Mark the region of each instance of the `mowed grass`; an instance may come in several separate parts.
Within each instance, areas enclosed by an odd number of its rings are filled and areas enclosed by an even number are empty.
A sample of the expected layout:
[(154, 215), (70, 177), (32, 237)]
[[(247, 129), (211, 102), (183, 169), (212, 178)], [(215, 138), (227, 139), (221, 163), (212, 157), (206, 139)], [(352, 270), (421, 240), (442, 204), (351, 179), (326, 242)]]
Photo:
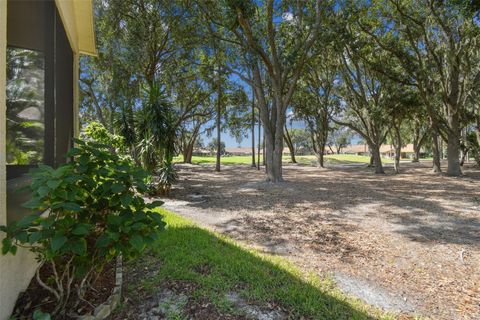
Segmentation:
[[(279, 305), (289, 313), (289, 318), (300, 319), (304, 317), (315, 319), (390, 319), (394, 318), (341, 293), (330, 279), (323, 279), (314, 274), (306, 274), (284, 259), (279, 257), (263, 254), (240, 245), (229, 238), (202, 228), (171, 212), (159, 208), (167, 223), (167, 229), (160, 234), (160, 238), (146, 258), (134, 263), (134, 268), (138, 270), (158, 268), (152, 275), (142, 279), (135, 279), (134, 284), (129, 286), (127, 294), (128, 299), (141, 301), (139, 290), (147, 290), (147, 296), (155, 296), (155, 292), (162, 290), (162, 283), (179, 283), (190, 288), (188, 295), (199, 301), (212, 303), (216, 309), (228, 314), (242, 314), (226, 296), (232, 293), (238, 294), (249, 303), (260, 306)], [(177, 314), (176, 318), (183, 319), (188, 315)]]
[[(364, 156), (345, 154), (335, 154), (331, 155), (325, 155), (325, 160), (327, 164), (364, 164), (368, 164), (370, 160), (370, 156)], [(251, 156), (223, 156), (221, 159), (221, 164), (226, 165), (251, 165), (252, 161)], [(216, 156), (192, 156), (192, 164), (215, 164), (216, 160)], [(298, 163), (309, 165), (315, 165), (316, 157), (313, 155), (306, 156), (295, 156)], [(182, 156), (178, 156), (174, 158), (174, 162), (180, 163), (184, 161)], [(290, 157), (284, 154), (283, 158), (283, 162), (287, 163), (291, 161)], [(391, 159), (382, 158), (382, 163), (394, 163)]]

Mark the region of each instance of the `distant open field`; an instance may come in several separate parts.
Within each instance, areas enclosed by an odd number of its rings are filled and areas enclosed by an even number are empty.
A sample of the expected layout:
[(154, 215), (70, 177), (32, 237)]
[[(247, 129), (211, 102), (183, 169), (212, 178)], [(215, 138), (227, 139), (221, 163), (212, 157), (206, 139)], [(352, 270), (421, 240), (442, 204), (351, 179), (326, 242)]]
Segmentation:
[[(333, 155), (326, 155), (325, 158), (327, 164), (348, 164), (361, 163), (368, 164), (370, 158), (367, 156), (362, 156), (346, 154), (335, 154)], [(240, 164), (251, 165), (251, 156), (223, 156), (221, 159), (221, 164), (226, 165), (242, 165)], [(192, 164), (215, 164), (216, 158), (215, 156), (192, 156)], [(306, 156), (297, 156), (296, 159), (298, 163), (305, 164), (315, 164), (316, 157), (312, 155)], [(183, 162), (183, 156), (178, 156), (174, 158), (174, 162), (178, 163)], [(391, 163), (394, 162), (390, 159), (382, 158), (383, 163)], [(284, 156), (283, 159), (284, 162), (290, 162), (290, 156)]]

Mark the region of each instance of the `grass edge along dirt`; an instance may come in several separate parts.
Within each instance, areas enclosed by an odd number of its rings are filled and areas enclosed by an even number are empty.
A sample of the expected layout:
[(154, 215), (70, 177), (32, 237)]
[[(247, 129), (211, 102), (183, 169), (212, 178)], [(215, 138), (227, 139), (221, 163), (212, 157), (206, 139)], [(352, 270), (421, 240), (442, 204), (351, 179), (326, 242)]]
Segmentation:
[[(327, 165), (330, 164), (334, 165), (337, 164), (368, 164), (370, 160), (369, 156), (345, 154), (332, 154), (330, 155), (325, 155), (325, 161)], [(221, 165), (251, 165), (252, 159), (251, 155), (247, 155), (245, 156), (221, 156)], [(215, 164), (216, 160), (216, 156), (192, 156), (192, 164)], [(299, 164), (316, 166), (316, 156), (312, 155), (308, 155), (306, 156), (296, 156), (296, 159)], [(382, 158), (382, 164), (389, 164), (393, 163), (393, 159)], [(179, 163), (183, 163), (183, 158), (181, 155), (174, 158), (174, 162)], [(286, 163), (290, 162), (290, 156), (283, 156), (283, 162)]]
[(156, 209), (164, 216), (167, 226), (149, 254), (149, 260), (141, 259), (135, 267), (145, 269), (157, 266), (158, 270), (152, 277), (137, 280), (128, 288), (127, 297), (134, 299), (139, 289), (152, 293), (160, 289), (166, 281), (192, 282), (196, 290), (190, 295), (197, 299), (206, 300), (214, 304), (220, 311), (234, 314), (238, 313), (232, 303), (225, 298), (228, 293), (235, 292), (249, 303), (264, 306), (270, 303), (277, 304), (290, 312), (291, 318), (332, 319), (396, 319), (395, 315), (383, 312), (341, 292), (330, 278), (322, 278), (313, 273), (305, 274), (284, 258), (258, 252), (234, 241), (228, 237), (198, 226), (189, 220), (164, 209)]

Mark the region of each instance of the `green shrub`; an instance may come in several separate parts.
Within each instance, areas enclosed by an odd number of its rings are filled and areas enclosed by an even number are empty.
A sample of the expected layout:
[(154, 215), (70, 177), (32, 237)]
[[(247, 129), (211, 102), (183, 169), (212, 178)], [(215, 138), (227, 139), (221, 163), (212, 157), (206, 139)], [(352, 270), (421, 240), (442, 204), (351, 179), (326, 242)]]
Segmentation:
[(82, 140), (103, 144), (109, 146), (109, 149), (120, 155), (122, 157), (129, 157), (128, 149), (126, 145), (125, 140), (122, 136), (114, 134), (108, 131), (102, 124), (98, 122), (92, 121), (82, 130), (81, 136)]
[(168, 196), (170, 192), (172, 185), (178, 183), (178, 175), (177, 170), (172, 162), (164, 161), (162, 166), (157, 170), (157, 175), (149, 176), (146, 180), (147, 186), (147, 194), (151, 196), (160, 195), (158, 194)]
[[(46, 212), (42, 217), (37, 214), (28, 216), (21, 220), (0, 228), (6, 235), (2, 243), (2, 254), (15, 254), (18, 246), (27, 248), (34, 253), (40, 264), (36, 274), (39, 284), (53, 294), (57, 300), (57, 306), (53, 313), (65, 313), (66, 306), (76, 306), (101, 270), (107, 263), (120, 254), (126, 259), (138, 257), (146, 247), (157, 239), (159, 231), (165, 226), (161, 216), (150, 210), (162, 204), (161, 202), (146, 204), (141, 196), (146, 190), (144, 180), (146, 173), (141, 169), (132, 167), (129, 162), (110, 152), (109, 146), (91, 142), (76, 141), (77, 146), (68, 153), (75, 160), (56, 169), (42, 165), (30, 172), (33, 181), (29, 187), (32, 192), (32, 199), (24, 205), (36, 212)], [(40, 266), (49, 264), (53, 272), (53, 282), (40, 277)], [(75, 288), (76, 295), (71, 294)]]
[(161, 193), (161, 194), (165, 195), (169, 195), (171, 188), (172, 185), (177, 183), (178, 181), (178, 175), (177, 171), (172, 162), (164, 162), (162, 166), (158, 171), (158, 186)]

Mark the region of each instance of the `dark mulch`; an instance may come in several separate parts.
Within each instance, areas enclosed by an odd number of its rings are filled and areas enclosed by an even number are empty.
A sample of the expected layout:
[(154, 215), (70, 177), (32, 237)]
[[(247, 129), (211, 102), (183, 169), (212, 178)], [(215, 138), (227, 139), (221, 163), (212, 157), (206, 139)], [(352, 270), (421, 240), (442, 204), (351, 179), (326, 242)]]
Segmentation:
[[(94, 284), (92, 289), (86, 292), (85, 299), (90, 303), (82, 302), (76, 307), (76, 310), (71, 310), (74, 308), (67, 306), (67, 310), (72, 313), (72, 316), (66, 315), (58, 315), (52, 318), (61, 320), (66, 319), (75, 319), (73, 313), (84, 315), (93, 312), (94, 308), (107, 300), (113, 290), (115, 283), (115, 262), (113, 261), (106, 265), (104, 269)], [(36, 309), (46, 313), (51, 313), (56, 305), (55, 297), (48, 291), (40, 286), (35, 276), (31, 281), (26, 291), (22, 293), (17, 300), (12, 317), (18, 320), (28, 319), (32, 319), (32, 315)], [(49, 279), (52, 274), (52, 270), (50, 265), (44, 265), (40, 271), (41, 279)], [(74, 290), (71, 297), (75, 297), (76, 293)], [(74, 283), (71, 289), (75, 288)]]

